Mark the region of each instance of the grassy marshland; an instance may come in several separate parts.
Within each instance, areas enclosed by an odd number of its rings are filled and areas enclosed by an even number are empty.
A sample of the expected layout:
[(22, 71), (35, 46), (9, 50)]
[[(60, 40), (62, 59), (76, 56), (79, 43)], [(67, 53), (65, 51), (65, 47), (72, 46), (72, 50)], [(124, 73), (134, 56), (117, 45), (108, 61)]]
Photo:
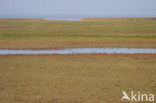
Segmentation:
[(133, 91), (137, 92), (138, 91), (149, 94), (150, 93), (156, 94), (156, 55), (149, 54), (149, 55), (140, 54), (136, 55), (125, 55), (127, 54), (120, 55), (112, 54), (114, 55), (98, 54), (85, 54), (83, 55), (40, 55), (32, 56), (34, 55), (12, 56), (0, 56), (0, 102), (3, 103), (121, 103), (120, 99), (122, 95), (122, 91), (124, 90), (128, 92)]
[[(78, 55), (6, 55), (0, 56), (0, 103), (121, 103), (122, 90), (129, 92), (132, 91), (150, 94), (148, 93), (156, 94), (156, 54), (139, 54), (135, 55), (129, 54), (109, 54), (111, 55), (103, 54), (84, 54)], [(102, 19), (98, 20), (92, 19), (86, 19), (82, 21), (55, 21), (36, 19), (0, 19), (0, 49), (4, 48), (15, 49), (50, 49), (72, 47), (135, 47), (139, 48), (143, 47), (152, 48), (156, 48), (156, 21), (150, 18), (134, 19), (123, 19), (119, 18), (114, 20)]]
[(155, 48), (156, 46), (156, 20), (153, 18), (137, 18), (129, 19), (131, 18), (125, 19), (121, 18), (115, 19), (110, 19), (106, 18), (108, 19), (97, 20), (99, 19), (86, 19), (82, 21), (54, 21), (50, 20), (34, 19), (0, 19), (0, 48), (22, 49), (48, 49), (72, 47), (144, 47)]

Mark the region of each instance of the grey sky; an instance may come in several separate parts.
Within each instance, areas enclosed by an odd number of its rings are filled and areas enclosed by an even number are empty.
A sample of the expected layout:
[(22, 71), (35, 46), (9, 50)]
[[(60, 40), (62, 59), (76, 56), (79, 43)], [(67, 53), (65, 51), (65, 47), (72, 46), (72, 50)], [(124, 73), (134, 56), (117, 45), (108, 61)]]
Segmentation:
[(114, 14), (136, 14), (155, 15), (156, 13), (156, 0), (0, 0), (0, 13), (34, 13), (38, 14), (45, 13), (54, 13), (73, 14)]

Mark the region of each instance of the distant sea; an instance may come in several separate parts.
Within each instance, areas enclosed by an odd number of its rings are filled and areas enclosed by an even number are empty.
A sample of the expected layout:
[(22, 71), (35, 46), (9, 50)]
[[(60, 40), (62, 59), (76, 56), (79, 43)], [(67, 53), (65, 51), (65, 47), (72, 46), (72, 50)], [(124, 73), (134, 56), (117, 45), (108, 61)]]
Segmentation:
[(115, 17), (156, 17), (156, 15), (136, 15), (138, 14), (134, 15), (110, 15), (94, 14), (4, 14), (0, 13), (0, 18), (15, 19), (40, 19), (55, 20), (62, 20), (75, 21), (79, 21), (84, 18), (107, 18), (112, 17), (110, 18)]

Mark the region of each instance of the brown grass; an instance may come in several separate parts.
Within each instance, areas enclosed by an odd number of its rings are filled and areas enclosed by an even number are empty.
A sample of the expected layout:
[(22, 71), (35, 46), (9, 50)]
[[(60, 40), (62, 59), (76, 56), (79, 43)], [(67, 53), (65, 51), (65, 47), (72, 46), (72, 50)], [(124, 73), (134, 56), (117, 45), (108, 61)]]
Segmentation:
[(129, 92), (133, 90), (134, 92), (140, 91), (143, 93), (151, 93), (155, 94), (156, 88), (156, 74), (155, 76), (156, 70), (156, 54), (135, 54), (131, 55), (125, 54), (110, 54), (112, 55), (104, 54), (80, 54), (78, 55), (19, 55), (9, 56), (11, 55), (4, 56), (0, 56), (0, 101), (3, 103), (65, 103), (117, 103), (121, 103), (120, 99), (122, 95), (123, 90)]
[(66, 40), (56, 39), (46, 39), (42, 38), (44, 39), (34, 40), (30, 39), (24, 40), (0, 40), (0, 48), (3, 49), (53, 49), (70, 48), (87, 47), (124, 47), (141, 48), (155, 48), (156, 46), (156, 40), (137, 40), (131, 39), (133, 40), (123, 39), (86, 39), (81, 39), (81, 41), (76, 39)]

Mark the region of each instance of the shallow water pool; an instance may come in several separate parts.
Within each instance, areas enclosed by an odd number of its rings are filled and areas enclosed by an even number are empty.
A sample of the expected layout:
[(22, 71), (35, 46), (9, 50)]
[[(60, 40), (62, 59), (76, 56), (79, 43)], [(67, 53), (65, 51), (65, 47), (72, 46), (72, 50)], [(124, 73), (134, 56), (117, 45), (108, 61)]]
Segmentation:
[(0, 49), (0, 55), (17, 54), (76, 54), (91, 53), (104, 53), (111, 54), (122, 53), (135, 54), (139, 54), (143, 53), (148, 54), (153, 53), (151, 54), (156, 54), (156, 49), (148, 48), (66, 48), (68, 49), (52, 50), (18, 50), (4, 49)]

